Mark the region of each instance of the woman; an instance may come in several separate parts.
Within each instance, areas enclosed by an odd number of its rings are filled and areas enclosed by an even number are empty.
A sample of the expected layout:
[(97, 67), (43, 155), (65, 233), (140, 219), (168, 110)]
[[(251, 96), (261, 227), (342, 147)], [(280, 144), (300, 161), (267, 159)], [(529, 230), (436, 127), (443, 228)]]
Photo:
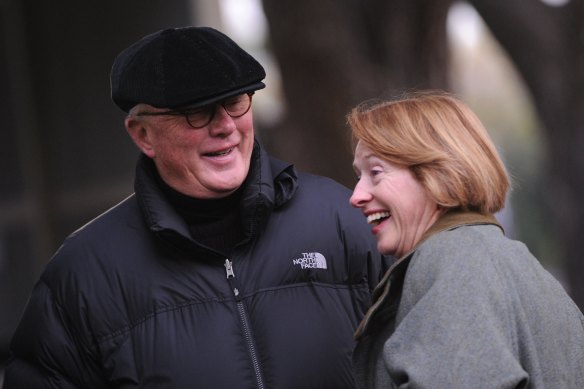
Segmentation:
[(489, 136), (477, 117), (459, 99), (441, 92), (416, 93), (399, 100), (358, 106), (347, 116), (356, 142), (354, 167), (359, 178), (350, 202), (361, 210), (372, 227), (380, 252), (394, 256), (396, 260), (376, 289), (373, 304), (356, 332), (358, 343), (354, 356), (355, 372), (361, 386), (367, 388), (584, 388), (584, 317), (556, 280), (543, 268), (522, 243), (508, 239), (493, 214), (503, 208), (509, 185), (508, 175)]

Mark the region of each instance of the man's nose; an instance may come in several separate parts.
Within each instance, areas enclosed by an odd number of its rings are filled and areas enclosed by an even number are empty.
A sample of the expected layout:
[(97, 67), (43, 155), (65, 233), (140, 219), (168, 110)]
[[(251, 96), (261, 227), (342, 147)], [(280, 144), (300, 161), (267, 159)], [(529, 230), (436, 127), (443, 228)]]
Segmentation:
[(213, 136), (224, 136), (228, 135), (236, 129), (234, 119), (230, 116), (222, 105), (218, 104), (215, 109), (215, 112), (212, 120), (209, 124), (209, 133)]

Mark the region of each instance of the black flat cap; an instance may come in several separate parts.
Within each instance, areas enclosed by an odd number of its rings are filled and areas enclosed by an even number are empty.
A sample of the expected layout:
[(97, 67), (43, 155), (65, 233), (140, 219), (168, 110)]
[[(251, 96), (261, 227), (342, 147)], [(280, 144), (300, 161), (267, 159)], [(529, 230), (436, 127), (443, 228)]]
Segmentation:
[(250, 55), (223, 33), (208, 27), (187, 27), (163, 30), (146, 36), (121, 52), (114, 61), (111, 72), (111, 96), (116, 105), (126, 112), (139, 103), (144, 103), (160, 108), (196, 107), (213, 103), (237, 94), (254, 91), (265, 87), (262, 81), (265, 77), (265, 72), (262, 66)]

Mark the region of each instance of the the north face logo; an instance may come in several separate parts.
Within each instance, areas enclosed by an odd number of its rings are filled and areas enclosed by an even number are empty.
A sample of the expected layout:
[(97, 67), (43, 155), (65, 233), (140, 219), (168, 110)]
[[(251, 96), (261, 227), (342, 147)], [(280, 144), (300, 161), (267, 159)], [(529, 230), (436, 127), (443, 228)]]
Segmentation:
[(327, 265), (325, 257), (321, 253), (315, 252), (311, 252), (307, 253), (302, 253), (303, 257), (292, 260), (294, 266), (300, 266), (301, 269), (313, 269), (311, 268), (327, 269)]

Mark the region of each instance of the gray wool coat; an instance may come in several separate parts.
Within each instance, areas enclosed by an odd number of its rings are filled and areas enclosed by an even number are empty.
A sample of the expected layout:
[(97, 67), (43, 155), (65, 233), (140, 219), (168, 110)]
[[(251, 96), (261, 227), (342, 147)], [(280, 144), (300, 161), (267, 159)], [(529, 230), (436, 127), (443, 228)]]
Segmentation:
[(355, 336), (359, 341), (354, 354), (355, 373), (362, 388), (427, 388), (438, 389), (473, 388), (488, 389), (519, 388), (584, 389), (584, 316), (562, 287), (539, 263), (523, 244), (506, 238), (494, 217), (471, 213), (450, 212), (437, 221), (414, 250), (398, 260), (387, 272), (375, 292), (373, 305), (363, 320)]

